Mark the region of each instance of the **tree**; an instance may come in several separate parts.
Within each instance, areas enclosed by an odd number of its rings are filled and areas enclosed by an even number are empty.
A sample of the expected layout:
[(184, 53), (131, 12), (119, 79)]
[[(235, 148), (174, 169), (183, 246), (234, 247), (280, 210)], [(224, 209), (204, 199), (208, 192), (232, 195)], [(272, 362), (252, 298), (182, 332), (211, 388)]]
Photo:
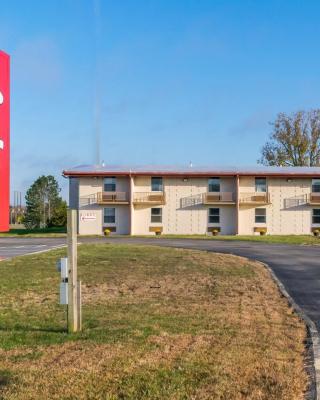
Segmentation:
[(48, 222), (48, 226), (57, 227), (65, 227), (67, 224), (67, 202), (63, 200), (60, 198), (57, 204), (52, 213), (52, 217), (51, 218)]
[(299, 111), (289, 115), (282, 113), (278, 114), (275, 122), (271, 124), (273, 127), (273, 131), (270, 135), (269, 139), (263, 147), (261, 153), (261, 158), (258, 162), (265, 165), (276, 166), (320, 166), (320, 109), (308, 111)]
[(40, 176), (31, 186), (28, 190), (26, 196), (26, 212), (24, 221), (25, 225), (28, 229), (41, 228), (47, 227), (49, 222), (55, 214), (57, 208), (61, 207), (62, 198), (59, 195), (60, 189), (57, 181), (53, 176), (49, 175), (50, 176)]

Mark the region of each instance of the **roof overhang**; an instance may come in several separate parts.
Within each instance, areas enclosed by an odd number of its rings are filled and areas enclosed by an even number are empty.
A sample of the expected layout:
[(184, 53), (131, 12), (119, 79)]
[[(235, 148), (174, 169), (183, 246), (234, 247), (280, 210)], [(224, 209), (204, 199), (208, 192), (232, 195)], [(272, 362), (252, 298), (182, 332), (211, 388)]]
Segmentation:
[(305, 178), (320, 178), (320, 171), (318, 172), (310, 171), (310, 173), (306, 173), (305, 168), (303, 172), (289, 171), (278, 172), (266, 171), (240, 171), (242, 172), (232, 171), (229, 172), (216, 170), (208, 171), (181, 171), (177, 172), (171, 171), (160, 171), (162, 170), (152, 171), (147, 170), (145, 171), (80, 171), (67, 170), (63, 171), (63, 176), (68, 178), (77, 177), (92, 177), (121, 176), (155, 176), (178, 177), (210, 177), (214, 176), (221, 177), (233, 177), (237, 176), (260, 177)]

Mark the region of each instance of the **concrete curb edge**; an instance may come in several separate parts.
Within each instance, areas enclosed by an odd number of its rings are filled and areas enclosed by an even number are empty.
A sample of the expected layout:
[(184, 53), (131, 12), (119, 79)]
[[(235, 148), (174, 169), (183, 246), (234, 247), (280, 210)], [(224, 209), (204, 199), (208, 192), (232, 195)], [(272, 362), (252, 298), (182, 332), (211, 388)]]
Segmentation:
[(306, 323), (312, 343), (313, 357), (314, 368), (315, 378), (315, 395), (314, 400), (320, 400), (320, 338), (319, 333), (314, 322), (310, 319), (300, 307), (292, 298), (289, 294), (284, 286), (275, 274), (268, 264), (258, 261), (260, 263), (265, 266), (278, 286), (281, 293), (287, 299), (289, 303), (302, 320)]

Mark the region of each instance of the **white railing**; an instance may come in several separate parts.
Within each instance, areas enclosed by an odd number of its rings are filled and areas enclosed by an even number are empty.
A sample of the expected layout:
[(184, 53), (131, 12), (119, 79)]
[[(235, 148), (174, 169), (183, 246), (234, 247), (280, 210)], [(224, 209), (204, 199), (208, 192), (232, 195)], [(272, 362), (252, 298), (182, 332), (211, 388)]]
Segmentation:
[(268, 192), (254, 192), (250, 193), (240, 193), (239, 196), (239, 202), (242, 203), (255, 203), (266, 204), (270, 202), (270, 196)]
[(97, 203), (100, 204), (107, 204), (119, 202), (127, 202), (129, 201), (129, 197), (127, 192), (101, 192), (97, 193)]
[(165, 193), (163, 192), (135, 192), (133, 195), (133, 202), (137, 204), (161, 204), (165, 204)]
[(235, 194), (232, 192), (208, 192), (203, 195), (203, 202), (206, 204), (224, 202), (235, 202)]

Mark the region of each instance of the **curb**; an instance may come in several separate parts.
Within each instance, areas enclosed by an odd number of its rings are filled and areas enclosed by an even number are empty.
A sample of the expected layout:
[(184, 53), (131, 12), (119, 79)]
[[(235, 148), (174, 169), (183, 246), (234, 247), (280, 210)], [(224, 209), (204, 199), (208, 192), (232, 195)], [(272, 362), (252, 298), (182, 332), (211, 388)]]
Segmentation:
[(273, 279), (276, 283), (281, 293), (287, 300), (294, 310), (302, 320), (306, 323), (308, 330), (309, 336), (311, 340), (312, 344), (313, 360), (315, 387), (315, 393), (313, 393), (311, 398), (314, 400), (320, 400), (320, 338), (319, 333), (315, 324), (296, 303), (289, 294), (282, 283), (277, 277), (269, 265), (259, 261), (263, 265), (264, 265), (271, 275)]

